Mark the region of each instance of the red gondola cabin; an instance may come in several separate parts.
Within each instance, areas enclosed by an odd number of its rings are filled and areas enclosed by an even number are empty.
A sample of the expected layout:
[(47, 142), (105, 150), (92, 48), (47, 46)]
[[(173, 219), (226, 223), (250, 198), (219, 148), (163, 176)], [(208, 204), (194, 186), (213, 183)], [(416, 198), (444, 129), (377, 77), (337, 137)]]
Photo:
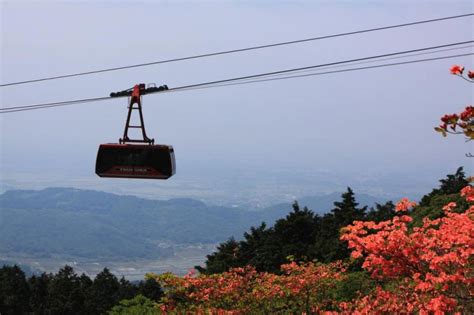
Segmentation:
[(101, 177), (143, 178), (156, 179), (167, 179), (175, 174), (175, 160), (173, 147), (169, 145), (153, 145), (145, 144), (141, 145), (133, 144), (102, 144), (99, 148), (96, 163), (96, 174)]

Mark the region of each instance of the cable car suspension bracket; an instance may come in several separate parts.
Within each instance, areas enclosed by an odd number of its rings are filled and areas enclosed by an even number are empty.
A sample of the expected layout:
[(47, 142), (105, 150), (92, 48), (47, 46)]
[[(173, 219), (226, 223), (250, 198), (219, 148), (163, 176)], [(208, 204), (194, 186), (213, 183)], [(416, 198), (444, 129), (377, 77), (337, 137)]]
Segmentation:
[[(124, 131), (123, 138), (118, 139), (120, 144), (129, 143), (146, 143), (152, 145), (154, 144), (154, 139), (150, 139), (146, 134), (142, 110), (141, 101), (142, 95), (168, 90), (168, 86), (164, 85), (158, 87), (154, 84), (150, 84), (147, 88), (144, 83), (136, 84), (132, 89), (129, 89), (117, 92), (111, 93), (109, 97), (118, 97), (129, 96), (129, 101), (128, 112)], [(141, 129), (143, 139), (130, 139), (128, 135), (129, 128)], [(133, 110), (138, 110), (140, 121), (140, 125), (130, 125), (130, 121)]]

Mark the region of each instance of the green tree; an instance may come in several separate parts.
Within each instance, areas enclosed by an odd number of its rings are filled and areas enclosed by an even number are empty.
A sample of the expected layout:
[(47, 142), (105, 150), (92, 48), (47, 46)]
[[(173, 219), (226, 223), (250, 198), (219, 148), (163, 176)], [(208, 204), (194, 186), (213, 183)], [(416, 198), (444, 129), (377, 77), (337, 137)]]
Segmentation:
[(318, 227), (312, 251), (314, 257), (323, 262), (328, 262), (348, 258), (350, 253), (345, 242), (343, 242), (339, 239), (340, 235), (340, 229), (346, 226), (356, 220), (362, 220), (365, 218), (366, 206), (358, 209), (358, 204), (355, 199), (355, 195), (352, 189), (348, 187), (346, 192), (341, 195), (342, 200), (334, 202), (334, 207), (331, 212), (323, 216)]
[(278, 252), (279, 244), (273, 239), (273, 230), (268, 228), (263, 221), (259, 227), (251, 227), (250, 231), (244, 233), (244, 239), (239, 244), (238, 259), (241, 266), (248, 264), (254, 266), (259, 271), (265, 271), (269, 269), (272, 264), (273, 256)]
[(469, 206), (465, 199), (458, 194), (461, 189), (469, 184), (462, 167), (459, 167), (454, 174), (449, 174), (443, 179), (439, 180), (440, 184), (438, 188), (433, 189), (430, 193), (422, 197), (421, 202), (412, 210), (411, 215), (414, 220), (410, 226), (418, 226), (422, 225), (423, 218), (426, 217), (430, 219), (436, 219), (444, 216), (443, 206), (450, 202), (456, 202), (457, 206), (454, 210), (456, 212), (463, 212), (468, 209)]
[(159, 284), (155, 279), (149, 278), (144, 281), (141, 281), (138, 286), (138, 290), (140, 294), (154, 301), (159, 301), (163, 295), (163, 292), (160, 285)]
[(48, 306), (50, 314), (61, 314), (68, 315), (83, 314), (87, 312), (87, 309), (85, 308), (86, 294), (83, 290), (82, 280), (74, 271), (72, 267), (66, 265), (66, 266), (60, 269), (58, 273), (51, 278), (48, 285)]
[(3, 266), (0, 270), (0, 314), (10, 314), (14, 315), (19, 314), (24, 314), (28, 312), (29, 304), (30, 290), (23, 271), (16, 265), (12, 266)]
[(319, 217), (305, 206), (302, 210), (296, 200), (293, 204), (293, 210), (284, 218), (277, 220), (269, 235), (264, 245), (264, 252), (266, 252), (270, 263), (266, 266), (265, 271), (276, 273), (280, 272), (280, 265), (287, 263), (289, 258), (298, 261), (306, 261), (314, 258), (309, 250), (313, 245), (319, 223)]
[(368, 207), (357, 208), (358, 204), (355, 199), (355, 195), (352, 189), (348, 187), (346, 192), (342, 194), (342, 201), (338, 202), (334, 202), (335, 208), (330, 211), (334, 217), (336, 223), (340, 226), (345, 226), (352, 223), (355, 220), (363, 220), (365, 216), (365, 212)]
[(265, 271), (279, 274), (281, 265), (288, 262), (288, 258), (298, 261), (307, 261), (316, 259), (323, 262), (329, 262), (349, 258), (349, 251), (345, 243), (340, 240), (340, 229), (355, 221), (370, 218), (377, 221), (385, 220), (392, 217), (395, 212), (393, 203), (378, 204), (366, 215), (367, 206), (359, 207), (352, 189), (348, 187), (341, 197), (341, 201), (336, 201), (331, 212), (321, 217), (304, 206), (303, 210), (296, 201), (293, 205), (292, 210), (285, 218), (277, 220), (274, 226), (268, 229), (264, 222), (258, 227), (252, 227), (249, 232), (245, 232), (243, 241), (237, 242), (232, 238), (226, 242), (219, 245), (216, 251), (207, 257), (206, 268), (196, 267), (200, 272), (208, 274), (223, 272), (232, 267), (241, 267), (247, 265), (252, 265), (259, 271)]
[(288, 261), (289, 257), (298, 261), (311, 259), (308, 249), (312, 246), (320, 217), (304, 206), (302, 210), (296, 200), (292, 207), (292, 211), (284, 218), (277, 220), (275, 224), (272, 228), (267, 229), (264, 222), (257, 228), (252, 227), (250, 232), (244, 234), (244, 240), (240, 242), (237, 260), (238, 260), (241, 266), (248, 265), (252, 265), (259, 271), (264, 271), (276, 273), (280, 273), (280, 266)]
[(465, 173), (463, 167), (459, 167), (455, 173), (456, 174), (448, 174), (445, 179), (441, 179), (439, 188), (435, 188), (427, 195), (423, 196), (419, 204), (421, 206), (429, 206), (431, 199), (436, 196), (442, 195), (455, 194), (459, 193), (461, 189), (469, 184), (469, 182), (466, 178)]
[(389, 201), (384, 204), (380, 204), (376, 203), (375, 208), (373, 206), (367, 214), (365, 220), (368, 221), (380, 222), (392, 219), (395, 215), (396, 214), (395, 207), (395, 206), (392, 201)]
[(90, 307), (94, 310), (96, 314), (104, 314), (120, 301), (120, 285), (119, 281), (116, 276), (111, 273), (108, 268), (104, 268), (94, 279), (89, 291), (88, 300)]
[(306, 207), (301, 210), (296, 200), (293, 205), (293, 211), (284, 218), (277, 220), (273, 229), (276, 237), (280, 242), (282, 255), (285, 257), (292, 255), (295, 260), (306, 260), (308, 257), (308, 249), (313, 243), (317, 232), (317, 228), (321, 219)]
[(306, 260), (312, 258), (308, 256), (308, 250), (313, 245), (317, 227), (320, 218), (307, 208), (301, 209), (296, 201), (293, 205), (293, 210), (284, 218), (277, 220), (273, 228), (267, 228), (264, 222), (258, 228), (252, 227), (249, 232), (244, 234), (244, 240), (236, 242), (233, 238), (219, 246), (216, 252), (207, 256), (206, 268), (198, 268), (199, 271), (209, 274), (225, 271), (232, 267), (251, 265), (255, 267), (258, 271), (265, 271), (279, 273), (281, 264), (288, 262), (289, 255), (296, 260)]
[(199, 272), (207, 274), (211, 274), (218, 273), (226, 271), (230, 268), (240, 266), (239, 262), (237, 258), (237, 254), (239, 250), (239, 243), (232, 237), (227, 241), (220, 244), (215, 252), (209, 255), (207, 255), (206, 266), (205, 268), (198, 266), (195, 267)]
[(52, 276), (51, 274), (42, 273), (41, 275), (37, 276), (33, 275), (28, 279), (28, 283), (30, 288), (31, 293), (30, 300), (30, 309), (36, 314), (49, 314), (48, 297), (48, 288), (50, 280)]
[(122, 276), (119, 282), (120, 287), (119, 292), (119, 300), (130, 299), (137, 295), (139, 292), (138, 286), (131, 283), (131, 282), (127, 280)]

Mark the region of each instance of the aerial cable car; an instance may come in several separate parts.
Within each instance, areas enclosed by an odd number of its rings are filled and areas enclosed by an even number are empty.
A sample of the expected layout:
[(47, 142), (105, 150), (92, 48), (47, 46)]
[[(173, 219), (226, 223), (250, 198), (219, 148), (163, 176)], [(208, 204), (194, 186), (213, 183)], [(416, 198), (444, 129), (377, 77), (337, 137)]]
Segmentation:
[[(167, 179), (175, 174), (175, 163), (174, 150), (172, 145), (154, 144), (154, 139), (150, 139), (146, 133), (141, 104), (141, 99), (142, 95), (154, 92), (159, 92), (169, 89), (166, 85), (156, 87), (156, 85), (145, 87), (145, 84), (137, 84), (131, 89), (109, 94), (112, 97), (130, 96), (128, 111), (123, 137), (119, 139), (119, 143), (100, 144), (96, 161), (96, 174), (101, 177), (132, 178), (157, 179)], [(129, 128), (141, 129), (143, 139), (131, 139), (128, 134)], [(138, 110), (140, 125), (129, 125), (133, 110)]]

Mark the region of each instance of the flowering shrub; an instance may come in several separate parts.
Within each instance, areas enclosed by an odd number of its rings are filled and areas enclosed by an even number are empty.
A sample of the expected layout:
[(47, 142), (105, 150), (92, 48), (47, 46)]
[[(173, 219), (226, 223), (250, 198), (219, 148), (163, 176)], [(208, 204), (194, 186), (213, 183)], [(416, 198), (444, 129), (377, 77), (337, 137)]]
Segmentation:
[[(459, 114), (448, 114), (444, 115), (441, 119), (442, 123), (439, 127), (435, 127), (435, 130), (439, 132), (444, 136), (447, 136), (448, 133), (453, 134), (463, 134), (470, 140), (474, 139), (474, 106), (467, 106), (464, 111)], [(461, 131), (456, 128), (460, 127)]]
[[(473, 259), (474, 251), (474, 205), (463, 213), (455, 213), (451, 211), (456, 207), (456, 203), (452, 202), (443, 207), (445, 214), (443, 218), (432, 220), (425, 218), (421, 227), (409, 228), (408, 224), (413, 219), (404, 213), (388, 221), (378, 223), (357, 221), (344, 229), (341, 239), (348, 241), (348, 245), (352, 250), (352, 257), (356, 258), (364, 256), (363, 268), (370, 272), (373, 278), (385, 281), (386, 286), (379, 286), (372, 294), (348, 303), (341, 303), (341, 310), (348, 313), (354, 312), (371, 313), (389, 312), (406, 313), (420, 312), (420, 314), (452, 312), (458, 310), (473, 311), (474, 277)], [(461, 192), (468, 202), (474, 202), (474, 189), (468, 185)], [(396, 206), (399, 211), (406, 211), (414, 204), (405, 199)]]
[(293, 262), (281, 266), (282, 275), (278, 275), (264, 272), (259, 273), (252, 267), (234, 268), (227, 272), (211, 275), (197, 275), (190, 273), (183, 277), (178, 277), (171, 274), (155, 275), (149, 275), (157, 280), (165, 290), (167, 296), (161, 300), (161, 310), (166, 312), (185, 313), (185, 312), (223, 314), (248, 314), (257, 311), (263, 313), (289, 312), (298, 313), (314, 313), (335, 305), (330, 295), (327, 294), (328, 290), (333, 287), (338, 280), (342, 279), (344, 269), (341, 262), (323, 265), (313, 262), (300, 264)]
[[(436, 131), (441, 133), (445, 138), (448, 133), (453, 134), (464, 134), (468, 140), (474, 139), (474, 107), (470, 105), (466, 107), (464, 111), (458, 114), (448, 114), (444, 115), (441, 119), (442, 123), (437, 127), (434, 127)], [(451, 73), (460, 77), (471, 83), (474, 82), (474, 71), (468, 71), (467, 76), (464, 76), (464, 67), (458, 65), (454, 65), (450, 70)]]
[[(399, 215), (390, 220), (379, 222), (356, 221), (343, 229), (341, 239), (348, 242), (352, 258), (363, 260), (362, 266), (376, 282), (372, 289), (347, 300), (341, 299), (336, 288), (350, 276), (341, 262), (321, 264), (315, 262), (303, 263), (292, 262), (281, 266), (281, 274), (257, 272), (254, 267), (234, 268), (224, 273), (209, 275), (196, 275), (193, 271), (181, 278), (170, 273), (159, 275), (147, 275), (160, 283), (166, 293), (159, 303), (162, 313), (233, 314), (277, 313), (306, 314), (314, 313), (335, 314), (384, 314), (388, 313), (407, 314), (411, 313), (428, 314), (440, 314), (457, 312), (474, 313), (474, 204), (462, 213), (452, 212), (458, 205), (451, 201), (443, 207), (444, 217), (433, 219), (424, 218), (422, 226), (411, 228), (412, 219), (407, 212), (417, 205), (404, 197), (395, 207)], [(474, 203), (474, 187), (467, 186), (459, 193), (470, 203)]]
[[(474, 243), (474, 208), (472, 204), (464, 213), (455, 213), (456, 203), (450, 202), (443, 207), (444, 217), (432, 220), (425, 218), (421, 227), (410, 228), (411, 217), (406, 213), (416, 204), (403, 198), (396, 206), (399, 215), (390, 220), (378, 223), (357, 221), (343, 229), (341, 239), (347, 241), (353, 258), (363, 258), (362, 266), (379, 284), (367, 295), (341, 302), (334, 295), (334, 288), (348, 277), (344, 267), (340, 262), (323, 265), (313, 262), (283, 264), (279, 275), (256, 271), (254, 267), (234, 268), (221, 274), (207, 275), (197, 275), (192, 272), (182, 278), (169, 273), (160, 275), (148, 275), (160, 283), (167, 295), (159, 303), (162, 313), (232, 314), (281, 313), (301, 314), (306, 313), (347, 314), (413, 313), (428, 314), (439, 314), (461, 311), (468, 314), (474, 310), (474, 271), (473, 267)], [(474, 202), (474, 187), (468, 186), (462, 189), (461, 194), (468, 202)]]

